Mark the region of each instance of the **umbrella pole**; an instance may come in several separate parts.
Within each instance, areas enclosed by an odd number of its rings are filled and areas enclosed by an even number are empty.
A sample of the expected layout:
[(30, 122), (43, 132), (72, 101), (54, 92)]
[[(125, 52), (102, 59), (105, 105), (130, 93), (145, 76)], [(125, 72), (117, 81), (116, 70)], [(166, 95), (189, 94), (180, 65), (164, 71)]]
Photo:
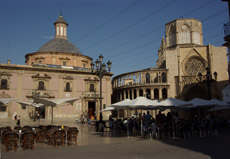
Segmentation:
[(128, 108), (127, 110), (127, 136), (129, 139), (129, 126), (128, 113)]
[(142, 114), (142, 108), (141, 111), (141, 137), (143, 133), (142, 131), (143, 127)]
[(51, 119), (52, 117), (51, 121), (51, 125), (53, 125), (53, 106), (50, 107), (52, 107), (52, 111), (51, 114), (52, 112), (52, 116)]

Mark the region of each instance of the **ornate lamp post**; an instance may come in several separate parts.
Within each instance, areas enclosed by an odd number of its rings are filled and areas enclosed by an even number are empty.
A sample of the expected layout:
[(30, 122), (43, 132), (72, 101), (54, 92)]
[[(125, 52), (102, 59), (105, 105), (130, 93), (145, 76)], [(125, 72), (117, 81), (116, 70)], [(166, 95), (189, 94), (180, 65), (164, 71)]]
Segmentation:
[[(218, 81), (217, 80), (217, 72), (215, 72), (213, 73), (214, 77), (214, 80), (212, 77), (212, 73), (211, 75), (210, 70), (208, 66), (206, 69), (206, 74), (204, 75), (203, 76), (200, 72), (198, 75), (200, 82), (202, 82), (206, 83), (208, 90), (208, 98), (211, 99), (211, 95), (210, 90), (211, 83)], [(203, 78), (204, 76), (205, 78), (206, 79)]]
[[(101, 113), (102, 107), (102, 80), (103, 76), (109, 73), (110, 71), (112, 62), (110, 60), (107, 62), (108, 72), (106, 69), (106, 65), (107, 64), (103, 63), (103, 58), (102, 54), (100, 54), (99, 59), (98, 61), (98, 58), (95, 62), (95, 64), (93, 62), (93, 60), (90, 65), (91, 65), (91, 69), (92, 73), (96, 73), (94, 74), (99, 77), (100, 81), (100, 122), (102, 119), (102, 111)], [(96, 64), (96, 69), (94, 69), (94, 66)]]

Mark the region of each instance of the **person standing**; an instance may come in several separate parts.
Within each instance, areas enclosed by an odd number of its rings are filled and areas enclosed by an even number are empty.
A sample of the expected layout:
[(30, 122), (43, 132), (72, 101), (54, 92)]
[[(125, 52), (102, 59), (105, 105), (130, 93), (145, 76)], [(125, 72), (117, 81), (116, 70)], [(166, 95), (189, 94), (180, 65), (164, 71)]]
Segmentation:
[(17, 124), (19, 127), (20, 125), (20, 116), (18, 116), (17, 121), (16, 125)]

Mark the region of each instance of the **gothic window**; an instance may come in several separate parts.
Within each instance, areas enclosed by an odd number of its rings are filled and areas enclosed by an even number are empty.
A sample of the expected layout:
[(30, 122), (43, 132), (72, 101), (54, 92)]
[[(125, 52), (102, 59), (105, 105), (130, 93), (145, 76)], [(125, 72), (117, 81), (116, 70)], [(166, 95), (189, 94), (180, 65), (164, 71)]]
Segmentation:
[(38, 86), (38, 90), (45, 90), (45, 85), (44, 81), (39, 81)]
[(163, 99), (167, 99), (167, 90), (168, 89), (164, 88), (162, 90), (162, 97)]
[(143, 96), (143, 90), (141, 88), (139, 91), (139, 96)]
[(159, 99), (159, 90), (158, 89), (154, 89), (154, 99)]
[(7, 80), (6, 79), (2, 79), (1, 82), (1, 89), (7, 89)]
[(176, 36), (175, 29), (172, 27), (171, 26), (169, 33), (169, 46), (172, 46), (176, 44)]
[(150, 83), (150, 74), (148, 73), (146, 73), (146, 83)]
[(161, 75), (162, 79), (162, 83), (166, 83), (167, 82), (166, 73), (163, 72)]
[(68, 81), (66, 84), (65, 90), (66, 92), (70, 92), (71, 91), (70, 84)]
[(201, 45), (200, 44), (200, 34), (198, 32), (194, 32), (193, 35), (193, 43)]
[(180, 40), (180, 44), (192, 43), (191, 42), (190, 33), (189, 28), (185, 25), (184, 24), (181, 28), (181, 30), (179, 34)]
[(185, 72), (189, 75), (198, 75), (198, 74), (203, 72), (205, 69), (205, 65), (203, 61), (203, 60), (197, 57), (191, 57), (190, 60), (189, 58), (185, 64), (184, 69), (185, 67)]

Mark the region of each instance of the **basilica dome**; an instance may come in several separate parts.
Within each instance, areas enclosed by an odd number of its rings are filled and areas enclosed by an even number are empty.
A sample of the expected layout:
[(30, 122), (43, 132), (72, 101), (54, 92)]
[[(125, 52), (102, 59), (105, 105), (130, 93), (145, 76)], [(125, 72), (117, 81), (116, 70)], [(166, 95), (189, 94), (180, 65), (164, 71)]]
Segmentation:
[(90, 69), (91, 68), (90, 64), (92, 60), (93, 59), (89, 57), (82, 54), (80, 50), (72, 43), (68, 40), (67, 35), (67, 30), (68, 24), (64, 19), (62, 15), (60, 15), (58, 19), (54, 22), (55, 30), (55, 38), (47, 42), (38, 49), (37, 52), (26, 54), (25, 59), (26, 57), (26, 64), (29, 65), (37, 66), (37, 64), (45, 66), (66, 67), (88, 68)]
[(44, 44), (43, 46), (39, 48), (37, 52), (57, 52), (68, 53), (72, 53), (81, 54), (81, 51), (73, 44), (69, 41), (65, 39), (60, 38), (56, 38), (54, 39), (53, 39)]

